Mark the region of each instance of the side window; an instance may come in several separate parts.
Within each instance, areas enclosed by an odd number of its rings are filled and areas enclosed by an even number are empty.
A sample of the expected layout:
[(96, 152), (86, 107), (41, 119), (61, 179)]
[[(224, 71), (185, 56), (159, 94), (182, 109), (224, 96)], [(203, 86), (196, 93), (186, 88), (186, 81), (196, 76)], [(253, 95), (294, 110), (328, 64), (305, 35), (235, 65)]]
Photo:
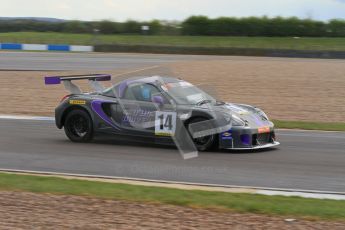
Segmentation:
[(110, 88), (109, 88), (104, 91), (103, 91), (102, 95), (104, 95), (110, 97), (116, 97), (117, 94), (118, 96), (118, 86), (114, 86)]
[(124, 95), (124, 99), (133, 100), (144, 101), (151, 102), (152, 95), (155, 95), (160, 93), (160, 91), (154, 86), (150, 84), (142, 83), (140, 83), (138, 84), (135, 83), (129, 86), (128, 86)]
[(131, 89), (133, 87), (129, 86), (128, 86), (123, 96), (124, 99), (132, 100), (136, 100), (135, 99), (134, 95)]

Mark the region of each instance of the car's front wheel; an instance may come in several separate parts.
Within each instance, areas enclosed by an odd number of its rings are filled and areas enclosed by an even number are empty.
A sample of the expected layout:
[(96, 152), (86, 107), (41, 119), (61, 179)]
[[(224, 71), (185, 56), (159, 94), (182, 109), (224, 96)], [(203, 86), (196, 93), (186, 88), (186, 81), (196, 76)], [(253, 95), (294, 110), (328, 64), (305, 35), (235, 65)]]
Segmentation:
[[(206, 151), (211, 149), (215, 146), (216, 142), (216, 139), (217, 135), (213, 134), (215, 135), (211, 135), (199, 137), (197, 138), (193, 138), (193, 141), (198, 151)], [(192, 137), (192, 133), (191, 126), (192, 124), (196, 125), (196, 123), (200, 123), (199, 124), (204, 126), (208, 124), (207, 123), (202, 123), (208, 119), (200, 118), (195, 118), (191, 120), (188, 125), (188, 130)], [(204, 127), (205, 130), (207, 130), (207, 127)], [(210, 126), (209, 128), (211, 128)]]
[(73, 110), (67, 114), (64, 124), (64, 129), (65, 133), (70, 140), (74, 142), (88, 142), (92, 140), (93, 136), (93, 128), (92, 121), (89, 115), (86, 111), (78, 109), (79, 110)]

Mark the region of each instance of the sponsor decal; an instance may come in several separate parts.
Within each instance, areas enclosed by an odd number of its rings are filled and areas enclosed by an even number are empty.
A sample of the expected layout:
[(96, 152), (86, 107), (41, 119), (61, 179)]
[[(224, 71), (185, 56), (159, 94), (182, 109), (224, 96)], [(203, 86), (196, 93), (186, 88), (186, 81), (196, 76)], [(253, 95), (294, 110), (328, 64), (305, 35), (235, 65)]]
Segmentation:
[(141, 109), (138, 109), (134, 110), (130, 110), (128, 113), (123, 115), (122, 120), (122, 124), (125, 125), (129, 125), (130, 123), (135, 124), (140, 124), (151, 121), (150, 120), (150, 116), (151, 116), (153, 112), (149, 110)]
[(86, 101), (84, 100), (69, 100), (69, 104), (78, 105), (85, 105), (86, 103)]
[(270, 132), (270, 128), (267, 126), (263, 127), (258, 128), (258, 133), (266, 133)]
[(224, 140), (231, 140), (232, 138), (232, 132), (230, 129), (229, 131), (223, 132), (221, 135), (221, 139)]
[(191, 83), (183, 81), (179, 81), (181, 82), (169, 83), (167, 83), (161, 86), (161, 88), (165, 91), (167, 91), (173, 88), (178, 87), (186, 88), (194, 86)]

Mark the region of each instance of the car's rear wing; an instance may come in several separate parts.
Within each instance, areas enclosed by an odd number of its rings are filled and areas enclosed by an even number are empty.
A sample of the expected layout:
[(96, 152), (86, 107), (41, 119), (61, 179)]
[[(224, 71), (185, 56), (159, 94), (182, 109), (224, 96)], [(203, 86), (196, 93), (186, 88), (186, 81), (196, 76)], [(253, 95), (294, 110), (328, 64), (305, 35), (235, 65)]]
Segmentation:
[(45, 79), (45, 84), (48, 85), (57, 84), (61, 84), (62, 81), (65, 87), (65, 88), (73, 94), (81, 94), (82, 92), (78, 86), (72, 83), (72, 81), (79, 80), (88, 80), (90, 85), (96, 92), (100, 92), (104, 90), (103, 86), (98, 82), (101, 81), (110, 81), (111, 79), (111, 75), (107, 74), (88, 74), (86, 75), (75, 75), (55, 76), (46, 76)]

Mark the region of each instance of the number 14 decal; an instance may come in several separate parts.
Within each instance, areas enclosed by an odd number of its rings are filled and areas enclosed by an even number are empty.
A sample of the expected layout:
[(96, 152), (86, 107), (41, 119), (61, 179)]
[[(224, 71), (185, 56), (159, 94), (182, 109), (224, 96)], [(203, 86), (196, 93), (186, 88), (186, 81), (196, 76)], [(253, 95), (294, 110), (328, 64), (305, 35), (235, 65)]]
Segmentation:
[(157, 111), (155, 115), (155, 135), (166, 136), (172, 136), (175, 134), (176, 126), (176, 112), (169, 112)]

